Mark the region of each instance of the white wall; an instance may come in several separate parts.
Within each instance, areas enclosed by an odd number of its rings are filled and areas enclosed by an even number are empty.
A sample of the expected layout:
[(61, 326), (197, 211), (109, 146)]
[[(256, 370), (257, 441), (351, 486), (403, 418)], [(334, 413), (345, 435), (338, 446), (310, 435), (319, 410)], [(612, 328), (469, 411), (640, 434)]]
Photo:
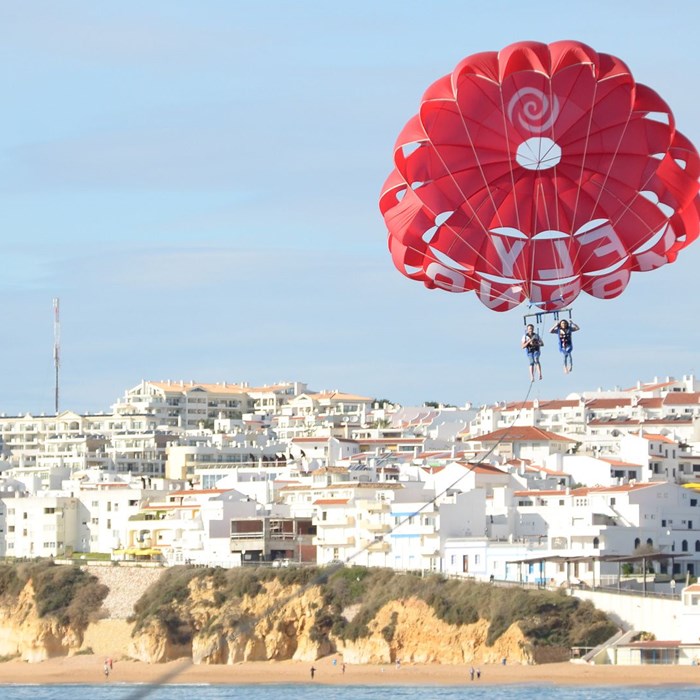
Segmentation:
[(600, 610), (608, 614), (611, 620), (625, 629), (650, 632), (654, 634), (657, 640), (680, 640), (682, 633), (682, 619), (683, 607), (679, 599), (648, 597), (637, 595), (623, 595), (585, 590), (573, 590), (573, 595), (583, 600), (589, 600)]

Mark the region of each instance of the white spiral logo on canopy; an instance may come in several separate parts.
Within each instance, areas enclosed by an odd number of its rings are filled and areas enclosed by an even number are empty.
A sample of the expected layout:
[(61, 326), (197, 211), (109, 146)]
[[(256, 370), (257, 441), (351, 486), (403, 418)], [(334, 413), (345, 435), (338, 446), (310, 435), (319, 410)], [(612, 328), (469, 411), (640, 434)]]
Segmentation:
[(550, 103), (550, 99), (539, 89), (532, 87), (524, 87), (515, 92), (509, 102), (507, 111), (510, 122), (515, 123), (514, 116), (519, 125), (533, 134), (540, 134), (551, 127), (559, 114), (559, 102), (555, 95)]

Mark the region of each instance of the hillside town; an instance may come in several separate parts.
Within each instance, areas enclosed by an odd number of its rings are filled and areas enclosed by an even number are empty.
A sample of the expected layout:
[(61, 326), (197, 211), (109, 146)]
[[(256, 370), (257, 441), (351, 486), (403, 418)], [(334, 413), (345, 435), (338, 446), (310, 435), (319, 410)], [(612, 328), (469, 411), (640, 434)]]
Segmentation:
[(485, 405), (405, 407), (340, 391), (313, 391), (300, 381), (252, 388), (246, 384), (144, 381), (126, 391), (106, 413), (82, 415), (69, 410), (46, 416), (0, 416), (0, 555), (4, 558), (78, 558), (233, 567), (245, 565), (281, 566), (341, 563), (551, 586), (611, 587), (627, 585), (674, 586), (694, 581), (700, 564), (700, 387), (694, 375), (638, 383), (632, 387), (589, 391), (559, 399)]

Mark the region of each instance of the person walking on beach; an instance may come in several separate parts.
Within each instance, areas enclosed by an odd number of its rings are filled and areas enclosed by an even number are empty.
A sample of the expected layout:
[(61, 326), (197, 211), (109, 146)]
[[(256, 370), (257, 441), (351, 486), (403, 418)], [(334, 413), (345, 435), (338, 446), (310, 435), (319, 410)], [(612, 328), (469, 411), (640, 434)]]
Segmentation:
[(473, 681), (474, 681), (475, 671), (476, 670), (472, 667), (471, 666), (469, 672), (470, 680)]
[(103, 671), (105, 678), (105, 680), (108, 680), (110, 673), (110, 665), (108, 660), (105, 660), (103, 667)]
[(310, 670), (310, 674), (312, 681), (314, 678), (316, 669), (313, 665)]

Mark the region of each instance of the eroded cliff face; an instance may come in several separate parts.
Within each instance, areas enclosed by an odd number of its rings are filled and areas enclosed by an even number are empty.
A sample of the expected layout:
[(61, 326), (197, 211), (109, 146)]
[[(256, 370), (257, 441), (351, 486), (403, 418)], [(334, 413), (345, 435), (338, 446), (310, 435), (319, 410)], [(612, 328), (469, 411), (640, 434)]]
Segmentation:
[[(127, 622), (120, 637), (114, 637), (105, 626), (106, 619), (92, 625), (83, 633), (60, 624), (54, 619), (38, 617), (31, 582), (26, 585), (19, 597), (0, 606), (0, 656), (18, 657), (30, 663), (91, 650), (116, 657), (129, 657), (149, 663), (159, 663), (190, 656), (195, 664), (232, 664), (237, 662), (293, 659), (310, 662), (336, 652), (348, 663), (439, 663), (450, 664), (498, 662), (505, 658), (511, 663), (533, 663), (533, 650), (517, 625), (513, 625), (491, 646), (485, 645), (490, 623), (486, 620), (463, 626), (452, 626), (438, 619), (429, 605), (416, 598), (392, 601), (381, 608), (368, 626), (370, 635), (353, 641), (343, 640), (315, 626), (317, 612), (324, 607), (320, 587), (283, 586), (277, 579), (264, 582), (264, 590), (254, 597), (222, 601), (209, 579), (194, 579), (190, 584), (190, 595), (173, 617), (186, 622), (168, 630), (164, 622), (154, 620), (129, 638)], [(344, 615), (350, 620), (354, 611), (348, 610)]]
[(34, 600), (34, 589), (30, 580), (16, 599), (5, 601), (5, 605), (0, 605), (0, 656), (11, 657), (18, 657), (25, 661), (36, 662), (55, 657), (69, 655), (80, 649), (83, 641), (82, 631), (60, 624), (54, 617), (40, 618)]
[(190, 595), (181, 616), (191, 619), (192, 643), (188, 646), (177, 646), (164, 641), (166, 634), (162, 625), (152, 625), (136, 634), (128, 651), (129, 656), (151, 663), (164, 662), (183, 656), (192, 656), (194, 663), (217, 664), (228, 664), (245, 661), (282, 660), (286, 659), (314, 660), (333, 652), (333, 647), (328, 640), (311, 640), (316, 610), (322, 605), (320, 591), (316, 586), (300, 592), (299, 587), (284, 588), (276, 579), (266, 583), (265, 591), (252, 598), (246, 595), (240, 600), (217, 602), (214, 590), (208, 580), (195, 580), (190, 585)]
[(314, 625), (316, 613), (323, 603), (319, 587), (311, 587), (301, 592), (297, 587), (284, 588), (276, 580), (266, 583), (265, 591), (254, 597), (215, 605), (214, 592), (206, 582), (194, 582), (186, 610), (191, 619), (193, 634), (191, 646), (176, 646), (165, 641), (165, 629), (156, 625), (143, 630), (133, 640), (128, 655), (146, 662), (155, 663), (191, 655), (196, 664), (231, 664), (235, 662), (291, 659), (309, 662), (338, 651), (348, 663), (385, 663), (404, 662), (460, 664), (500, 662), (504, 657), (511, 663), (532, 663), (533, 655), (529, 644), (516, 625), (511, 626), (491, 647), (486, 645), (489, 623), (485, 620), (459, 627), (440, 621), (426, 603), (415, 598), (391, 602), (384, 606), (369, 625), (370, 635), (353, 641), (345, 641), (330, 634), (319, 634)]
[(513, 625), (489, 647), (486, 643), (489, 627), (488, 621), (482, 619), (473, 624), (458, 626), (447, 624), (436, 617), (431, 607), (421, 600), (412, 598), (407, 600), (390, 602), (382, 608), (368, 626), (371, 632), (370, 636), (352, 642), (334, 639), (335, 646), (347, 663), (387, 663), (400, 662), (457, 664), (466, 663), (495, 663), (505, 658), (511, 663), (532, 663), (532, 654), (530, 646), (517, 625)]

